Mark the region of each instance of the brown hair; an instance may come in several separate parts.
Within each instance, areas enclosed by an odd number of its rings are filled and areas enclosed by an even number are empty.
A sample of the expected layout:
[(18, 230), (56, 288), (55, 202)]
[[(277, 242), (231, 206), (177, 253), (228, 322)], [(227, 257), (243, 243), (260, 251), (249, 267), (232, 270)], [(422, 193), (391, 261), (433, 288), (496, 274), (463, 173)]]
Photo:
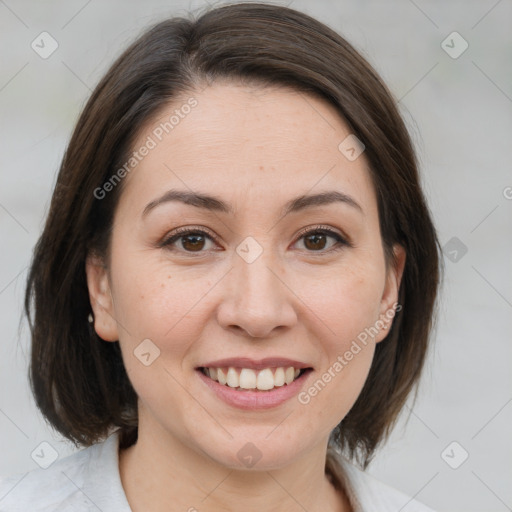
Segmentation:
[(80, 116), (62, 162), (43, 233), (36, 244), (26, 287), (25, 305), (32, 336), (30, 379), (37, 405), (50, 423), (73, 443), (87, 446), (101, 440), (113, 426), (121, 427), (124, 447), (135, 441), (137, 426), (137, 397), (124, 369), (118, 342), (103, 342), (86, 319), (91, 310), (85, 272), (86, 255), (93, 250), (107, 259), (114, 211), (122, 190), (122, 182), (100, 201), (94, 194), (130, 156), (131, 146), (143, 126), (167, 104), (200, 84), (220, 79), (287, 87), (321, 96), (336, 108), (356, 136), (363, 142), (377, 196), (381, 232), (388, 262), (392, 260), (392, 245), (399, 242), (408, 254), (398, 297), (403, 310), (396, 316), (386, 339), (377, 345), (369, 375), (358, 400), (332, 434), (331, 441), (366, 466), (379, 443), (388, 435), (411, 390), (416, 387), (425, 359), (434, 317), (434, 309), (440, 274), (439, 243), (420, 184), (415, 154), (406, 128), (391, 95), (375, 71), (346, 40), (325, 25), (304, 14), (285, 7), (263, 4), (230, 4), (207, 11), (195, 20), (173, 18), (160, 22), (146, 31), (117, 59), (95, 89)]

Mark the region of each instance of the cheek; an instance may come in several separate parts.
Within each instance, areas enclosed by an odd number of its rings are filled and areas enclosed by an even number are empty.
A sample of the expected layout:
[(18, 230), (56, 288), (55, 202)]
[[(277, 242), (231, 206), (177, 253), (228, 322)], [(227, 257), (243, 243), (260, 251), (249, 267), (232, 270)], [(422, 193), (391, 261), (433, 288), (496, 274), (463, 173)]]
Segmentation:
[(327, 344), (329, 353), (344, 351), (357, 336), (373, 326), (379, 317), (381, 295), (382, 291), (383, 275), (378, 264), (362, 264), (354, 261), (352, 265), (348, 263), (338, 270), (333, 271), (319, 279), (309, 283), (308, 287), (304, 292), (308, 306), (315, 312), (318, 318), (324, 325), (330, 335)]
[(112, 267), (117, 271), (112, 276), (115, 288), (115, 316), (125, 329), (121, 329), (122, 343), (133, 348), (145, 339), (150, 339), (167, 354), (179, 356), (184, 354), (193, 340), (198, 338), (202, 327), (201, 318), (204, 313), (205, 298), (215, 282), (215, 278), (211, 275), (205, 276), (203, 272), (189, 268), (174, 269), (162, 258), (146, 258), (142, 252), (139, 257), (113, 259)]
[[(186, 417), (188, 409), (193, 409), (194, 405), (183, 391), (179, 383), (183, 381), (181, 365), (195, 340), (199, 339), (204, 325), (201, 321), (201, 317), (204, 313), (204, 301), (199, 300), (209, 291), (214, 281), (208, 277), (193, 276), (187, 268), (174, 272), (170, 265), (164, 261), (149, 258), (142, 253), (132, 258), (125, 257), (114, 260), (114, 252), (112, 258), (112, 266), (117, 272), (112, 274), (115, 293), (115, 315), (125, 328), (120, 330), (120, 342), (124, 363), (128, 376), (141, 400), (147, 409), (152, 411), (152, 415), (158, 416), (171, 407), (174, 419), (179, 424), (183, 421), (177, 418), (181, 415)], [(149, 364), (145, 366), (142, 355), (149, 352)], [(138, 348), (145, 346), (144, 350)]]
[(314, 409), (313, 417), (321, 421), (330, 417), (327, 421), (329, 428), (334, 427), (353, 405), (363, 386), (372, 363), (375, 347), (374, 337), (379, 333), (374, 323), (378, 320), (383, 274), (378, 263), (366, 264), (353, 262), (328, 277), (309, 284), (307, 291), (307, 304), (316, 314), (318, 326), (317, 332), (323, 331), (321, 346), (324, 356), (318, 373), (299, 399), (303, 405)]

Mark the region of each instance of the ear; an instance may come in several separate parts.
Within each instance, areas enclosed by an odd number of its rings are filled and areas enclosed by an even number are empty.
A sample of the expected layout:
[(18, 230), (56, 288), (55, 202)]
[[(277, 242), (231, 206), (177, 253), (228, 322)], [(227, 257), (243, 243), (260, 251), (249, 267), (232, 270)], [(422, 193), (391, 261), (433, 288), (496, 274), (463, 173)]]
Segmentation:
[(398, 299), (401, 280), (405, 266), (406, 256), (406, 250), (400, 245), (396, 243), (393, 247), (394, 257), (387, 270), (386, 282), (381, 300), (379, 320), (375, 323), (379, 331), (375, 338), (376, 343), (382, 341), (388, 334), (391, 328), (396, 310), (402, 308), (398, 304)]
[(119, 341), (117, 325), (114, 314), (114, 306), (109, 279), (107, 267), (99, 257), (93, 255), (89, 255), (86, 260), (86, 272), (90, 301), (94, 316), (94, 327), (97, 334), (105, 341)]

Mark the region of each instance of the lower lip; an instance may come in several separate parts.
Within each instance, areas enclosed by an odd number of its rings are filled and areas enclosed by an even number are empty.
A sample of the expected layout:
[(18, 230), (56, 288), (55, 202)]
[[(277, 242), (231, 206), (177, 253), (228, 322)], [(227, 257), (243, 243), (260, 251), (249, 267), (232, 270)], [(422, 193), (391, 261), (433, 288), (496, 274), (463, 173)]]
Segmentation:
[(249, 390), (239, 391), (226, 385), (223, 385), (216, 381), (206, 376), (201, 370), (197, 370), (198, 375), (208, 387), (222, 400), (228, 404), (241, 409), (250, 410), (259, 410), (273, 408), (278, 406), (298, 394), (303, 386), (305, 379), (311, 370), (308, 370), (290, 384), (281, 386), (268, 391), (255, 391)]

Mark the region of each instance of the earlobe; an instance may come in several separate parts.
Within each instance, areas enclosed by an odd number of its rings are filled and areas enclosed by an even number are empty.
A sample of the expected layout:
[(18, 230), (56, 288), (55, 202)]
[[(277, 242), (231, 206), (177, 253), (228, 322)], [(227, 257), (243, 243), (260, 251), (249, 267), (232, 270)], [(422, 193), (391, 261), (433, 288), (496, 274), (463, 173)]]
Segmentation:
[(405, 266), (406, 258), (406, 250), (400, 245), (396, 243), (393, 247), (394, 258), (389, 267), (387, 272), (386, 283), (381, 301), (380, 317), (378, 323), (379, 333), (375, 340), (377, 343), (383, 340), (388, 335), (392, 325), (394, 317), (399, 307), (398, 301), (400, 286)]
[[(114, 307), (108, 273), (108, 271), (102, 260), (98, 256), (89, 255), (86, 260), (86, 275), (90, 301), (93, 314), (94, 327), (97, 334), (105, 341), (118, 341), (118, 331), (114, 313)], [(87, 318), (83, 320), (86, 322)]]

